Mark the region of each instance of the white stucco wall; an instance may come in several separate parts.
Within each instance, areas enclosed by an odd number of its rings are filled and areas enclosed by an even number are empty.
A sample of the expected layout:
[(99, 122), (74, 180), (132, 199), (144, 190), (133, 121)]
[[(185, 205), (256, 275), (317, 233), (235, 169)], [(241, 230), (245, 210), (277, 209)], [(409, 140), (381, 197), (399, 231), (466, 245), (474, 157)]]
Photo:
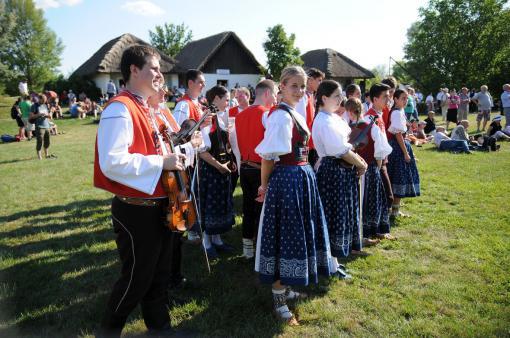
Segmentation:
[(237, 82), (241, 87), (245, 87), (249, 84), (254, 88), (260, 80), (262, 75), (254, 74), (236, 74), (222, 75), (206, 73), (204, 75), (206, 81), (206, 85), (205, 89), (207, 90), (216, 85), (218, 80), (228, 80), (227, 86), (228, 90), (234, 88)]
[(122, 77), (121, 73), (97, 73), (93, 78), (93, 80), (97, 87), (100, 89), (102, 93), (106, 93), (107, 88), (107, 84), (111, 78), (112, 79), (113, 79), (118, 91), (120, 86), (119, 82), (122, 78)]

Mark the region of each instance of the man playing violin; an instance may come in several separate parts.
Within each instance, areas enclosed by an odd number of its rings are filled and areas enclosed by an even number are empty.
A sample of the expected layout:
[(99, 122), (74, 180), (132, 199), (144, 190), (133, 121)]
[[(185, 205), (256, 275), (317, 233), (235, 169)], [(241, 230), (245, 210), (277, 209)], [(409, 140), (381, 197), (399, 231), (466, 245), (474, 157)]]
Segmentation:
[(127, 89), (110, 101), (102, 114), (96, 140), (94, 170), (94, 185), (115, 195), (112, 201), (112, 222), (121, 265), (121, 275), (114, 285), (97, 336), (119, 337), (128, 316), (139, 303), (144, 321), (151, 334), (167, 334), (171, 332), (170, 321), (167, 305), (168, 301), (166, 292), (170, 276), (172, 232), (163, 224), (165, 207), (169, 202), (161, 181), (163, 170), (180, 171), (185, 168), (184, 160), (193, 156), (194, 150), (202, 141), (200, 136), (195, 136), (190, 144), (183, 145), (176, 153), (171, 153), (159, 132), (161, 124), (168, 124), (168, 127), (176, 131), (179, 127), (168, 112), (161, 111), (157, 113), (148, 107), (147, 102), (148, 97), (158, 94), (163, 79), (159, 64), (160, 56), (156, 50), (148, 46), (134, 45), (125, 50), (121, 59), (121, 70)]

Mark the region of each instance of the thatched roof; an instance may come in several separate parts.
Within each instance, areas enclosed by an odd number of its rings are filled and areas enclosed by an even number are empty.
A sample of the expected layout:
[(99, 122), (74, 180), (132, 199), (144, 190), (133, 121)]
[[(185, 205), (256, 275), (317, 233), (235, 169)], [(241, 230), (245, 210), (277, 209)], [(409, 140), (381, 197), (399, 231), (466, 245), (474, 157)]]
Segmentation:
[(234, 32), (230, 31), (226, 31), (221, 33), (197, 40), (188, 43), (175, 58), (178, 63), (177, 71), (181, 72), (185, 72), (189, 69), (194, 69), (201, 70), (205, 67), (207, 63), (229, 38), (231, 37), (244, 49), (248, 56), (258, 67), (259, 63), (251, 52)]
[[(94, 75), (97, 73), (120, 73), (120, 64), (122, 53), (130, 46), (135, 44), (150, 45), (150, 44), (133, 35), (126, 33), (106, 43), (90, 58), (77, 69), (71, 76), (83, 76)], [(175, 60), (158, 49), (161, 57), (160, 64), (162, 73), (167, 73), (171, 72), (175, 65)]]
[(373, 73), (340, 53), (327, 47), (326, 49), (319, 49), (310, 51), (302, 55), (301, 58), (304, 62), (304, 66), (307, 68), (316, 68), (324, 72), (327, 78), (371, 78), (375, 77)]

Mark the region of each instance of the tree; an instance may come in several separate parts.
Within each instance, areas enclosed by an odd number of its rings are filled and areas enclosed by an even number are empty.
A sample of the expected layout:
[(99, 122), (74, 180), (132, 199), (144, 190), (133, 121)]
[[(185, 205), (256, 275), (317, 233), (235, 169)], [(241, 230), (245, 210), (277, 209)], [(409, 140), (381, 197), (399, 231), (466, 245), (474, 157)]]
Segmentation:
[[(4, 0), (6, 12), (16, 18), (16, 24), (13, 29), (5, 50), (3, 50), (2, 59), (10, 70), (16, 73), (18, 78), (26, 78), (30, 88), (37, 90), (42, 89), (42, 85), (56, 76), (57, 72), (57, 68), (60, 64), (60, 55), (63, 49), (63, 45), (54, 32), (49, 29), (45, 20), (43, 11), (36, 8), (33, 0)], [(11, 82), (11, 92), (13, 91)]]
[[(5, 1), (0, 0), (0, 59), (5, 60), (8, 50), (9, 50), (12, 38), (12, 32), (14, 28), (15, 24), (15, 16), (11, 13), (7, 13), (5, 9)], [(0, 62), (0, 93), (3, 93), (7, 82), (11, 80), (15, 76), (14, 72), (8, 68), (7, 64)]]
[(157, 25), (154, 32), (149, 31), (150, 41), (151, 45), (157, 48), (162, 51), (169, 56), (174, 57), (178, 54), (187, 43), (191, 41), (192, 37), (192, 32), (183, 22), (179, 25), (175, 25), (170, 23), (166, 23), (162, 26)]
[(303, 63), (300, 57), (300, 52), (298, 48), (294, 46), (295, 38), (295, 34), (291, 34), (287, 36), (282, 25), (279, 24), (275, 26), (267, 29), (268, 39), (263, 44), (263, 46), (267, 56), (267, 62), (269, 71), (274, 79), (279, 79), (282, 71), (287, 65), (302, 65)]
[(507, 27), (510, 16), (509, 7), (505, 8), (506, 0), (430, 0), (428, 6), (419, 10), (420, 19), (410, 27), (407, 34), (408, 42), (404, 48), (406, 65), (410, 72), (418, 75), (421, 81), (426, 86), (425, 91), (437, 91), (439, 87), (446, 86), (450, 88), (458, 88), (462, 86), (478, 87), (482, 84), (491, 84), (501, 88), (501, 75), (510, 73), (510, 32)]

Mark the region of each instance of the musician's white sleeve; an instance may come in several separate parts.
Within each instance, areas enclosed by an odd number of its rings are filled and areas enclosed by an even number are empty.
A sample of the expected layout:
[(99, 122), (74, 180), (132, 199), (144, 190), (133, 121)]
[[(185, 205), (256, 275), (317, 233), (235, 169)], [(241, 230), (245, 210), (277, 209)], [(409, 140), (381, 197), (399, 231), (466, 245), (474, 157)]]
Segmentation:
[(374, 125), (371, 128), (371, 136), (374, 141), (374, 158), (377, 160), (383, 160), (392, 152), (392, 148), (389, 144), (386, 137), (385, 133), (382, 132), (378, 126)]
[(119, 102), (113, 102), (103, 111), (97, 133), (97, 146), (98, 150), (99, 166), (104, 175), (108, 178), (129, 187), (150, 195), (153, 194), (159, 181), (163, 167), (163, 156), (157, 155), (144, 155), (136, 153), (129, 153), (128, 149), (131, 145), (133, 140), (133, 125), (131, 115), (125, 105)]

